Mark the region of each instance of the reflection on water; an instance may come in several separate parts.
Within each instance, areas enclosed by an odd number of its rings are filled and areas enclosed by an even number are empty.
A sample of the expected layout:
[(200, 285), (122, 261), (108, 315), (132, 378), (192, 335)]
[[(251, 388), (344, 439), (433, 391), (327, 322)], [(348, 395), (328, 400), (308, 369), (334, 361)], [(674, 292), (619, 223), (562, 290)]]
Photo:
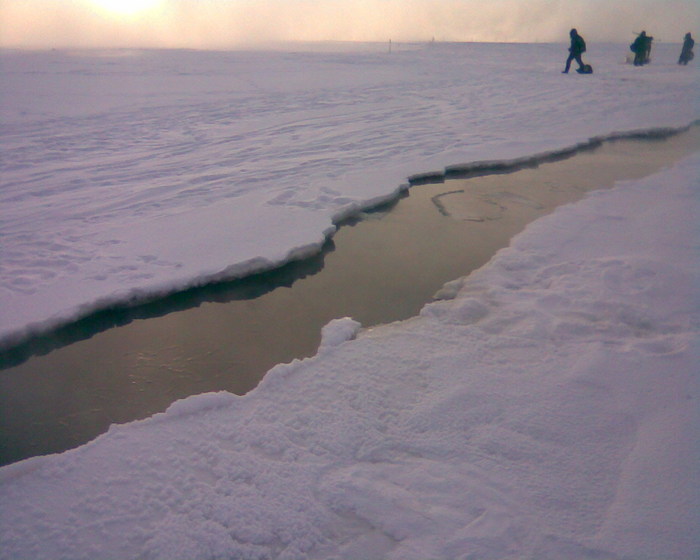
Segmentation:
[(192, 290), (134, 308), (108, 310), (59, 330), (2, 356), (7, 369), (0, 371), (0, 463), (8, 463), (33, 455), (61, 451), (85, 442), (104, 432), (110, 425), (145, 417), (164, 409), (177, 398), (220, 389), (242, 395), (254, 387), (265, 372), (278, 363), (315, 354), (322, 326), (335, 317), (351, 316), (366, 326), (408, 318), (416, 314), (441, 286), (483, 265), (528, 223), (562, 204), (578, 199), (592, 189), (611, 187), (616, 180), (641, 178), (700, 148), (699, 126), (687, 133), (657, 140), (618, 140), (562, 160), (526, 167), (510, 174), (498, 169), (496, 174), (447, 180), (443, 183), (415, 185), (406, 198), (344, 225), (319, 256), (243, 280)]
[(42, 356), (52, 351), (85, 339), (112, 328), (126, 325), (135, 320), (161, 317), (174, 312), (187, 310), (208, 302), (224, 303), (238, 300), (255, 299), (279, 287), (289, 287), (296, 281), (319, 272), (323, 267), (325, 255), (335, 249), (334, 240), (328, 240), (317, 255), (303, 260), (291, 262), (273, 270), (253, 275), (237, 280), (212, 284), (176, 293), (137, 305), (128, 305), (111, 307), (69, 324), (60, 327), (48, 333), (34, 337), (26, 342), (0, 353), (0, 369), (19, 365), (33, 356)]

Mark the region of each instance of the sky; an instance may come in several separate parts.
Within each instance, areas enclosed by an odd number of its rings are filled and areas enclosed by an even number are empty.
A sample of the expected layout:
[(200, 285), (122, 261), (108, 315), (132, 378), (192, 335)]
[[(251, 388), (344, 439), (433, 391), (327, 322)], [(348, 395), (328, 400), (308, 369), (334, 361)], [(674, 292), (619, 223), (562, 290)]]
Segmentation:
[(700, 3), (694, 0), (511, 0), (342, 0), (0, 0), (0, 46), (26, 48), (177, 48), (222, 49), (280, 41), (431, 41), (522, 42), (559, 42), (568, 40), (568, 30), (575, 26), (588, 41), (627, 42), (643, 29), (661, 41), (680, 42), (685, 32), (700, 33)]

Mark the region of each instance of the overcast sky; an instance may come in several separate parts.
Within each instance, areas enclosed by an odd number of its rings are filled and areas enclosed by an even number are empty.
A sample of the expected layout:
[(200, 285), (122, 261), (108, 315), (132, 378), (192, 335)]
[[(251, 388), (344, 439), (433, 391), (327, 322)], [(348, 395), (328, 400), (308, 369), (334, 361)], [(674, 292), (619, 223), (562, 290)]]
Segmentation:
[(576, 26), (587, 41), (630, 42), (634, 32), (644, 29), (661, 41), (680, 42), (687, 31), (700, 34), (700, 0), (0, 0), (0, 46), (21, 47), (175, 47), (220, 49), (271, 41), (305, 40), (380, 41), (458, 41), (547, 42), (567, 41), (569, 28)]

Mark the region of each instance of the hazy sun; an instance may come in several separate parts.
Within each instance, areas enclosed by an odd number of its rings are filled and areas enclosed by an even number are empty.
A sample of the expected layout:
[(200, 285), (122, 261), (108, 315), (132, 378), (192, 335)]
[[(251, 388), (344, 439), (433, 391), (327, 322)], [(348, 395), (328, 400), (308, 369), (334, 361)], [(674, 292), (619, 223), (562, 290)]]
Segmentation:
[(134, 16), (154, 9), (163, 3), (163, 0), (92, 0), (93, 3), (102, 10), (112, 15), (119, 16)]

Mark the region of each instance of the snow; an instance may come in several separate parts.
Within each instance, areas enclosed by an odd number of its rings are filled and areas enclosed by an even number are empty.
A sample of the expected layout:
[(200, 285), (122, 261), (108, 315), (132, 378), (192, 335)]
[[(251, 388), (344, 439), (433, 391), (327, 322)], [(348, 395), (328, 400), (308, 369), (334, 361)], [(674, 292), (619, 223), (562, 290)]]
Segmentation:
[[(481, 270), (450, 283), (415, 319), (367, 329), (346, 317), (327, 324), (317, 356), (274, 367), (255, 390), (242, 397), (221, 393), (193, 396), (146, 420), (118, 426), (83, 447), (58, 455), (30, 459), (0, 469), (0, 558), (462, 559), (586, 559), (685, 560), (700, 555), (698, 476), (699, 257), (697, 228), (700, 152), (657, 174), (595, 193), (531, 224)], [(678, 68), (676, 45), (659, 45), (653, 65), (639, 69), (622, 64), (624, 45), (589, 46), (594, 76), (560, 75), (566, 53), (563, 45), (436, 45), (383, 52), (255, 53), (150, 52), (98, 57), (61, 53), (3, 52), (3, 222), (2, 331), (7, 340), (103, 304), (251, 270), (310, 251), (333, 230), (333, 217), (395, 193), (410, 175), (480, 160), (512, 159), (564, 148), (621, 131), (685, 126), (698, 118), (698, 67)]]
[(656, 64), (640, 69), (623, 64), (627, 49), (620, 45), (591, 46), (588, 58), (596, 68), (594, 76), (561, 75), (565, 45), (434, 44), (408, 45), (363, 45), (352, 51), (347, 45), (310, 52), (98, 51), (1, 52), (0, 117), (2, 121), (2, 219), (3, 257), (0, 272), (0, 346), (108, 305), (146, 298), (221, 278), (233, 278), (317, 251), (340, 217), (397, 194), (410, 176), (466, 162), (517, 158), (570, 147), (594, 137), (636, 129), (686, 126), (697, 117), (697, 69), (677, 67), (677, 45), (659, 45)]

